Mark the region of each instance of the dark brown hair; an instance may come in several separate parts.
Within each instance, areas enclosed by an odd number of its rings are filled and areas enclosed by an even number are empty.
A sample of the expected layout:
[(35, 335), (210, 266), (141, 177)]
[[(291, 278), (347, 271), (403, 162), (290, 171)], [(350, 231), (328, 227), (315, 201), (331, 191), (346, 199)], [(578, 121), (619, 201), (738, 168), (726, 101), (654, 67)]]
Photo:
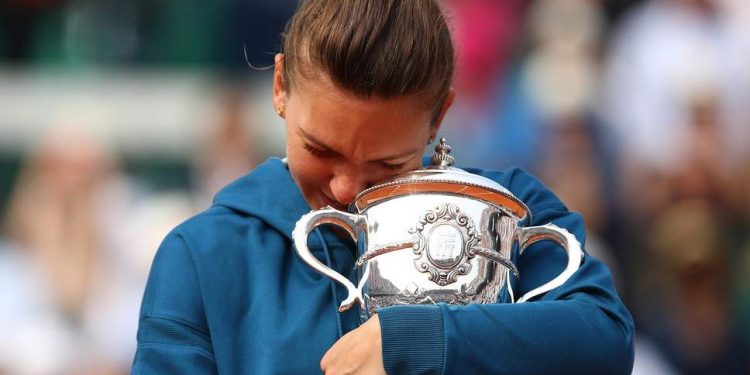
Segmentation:
[(429, 106), (435, 106), (438, 112), (452, 84), (455, 67), (454, 50), (445, 16), (436, 0), (304, 0), (287, 24), (282, 39), (282, 52), (284, 56), (284, 81), (286, 90), (290, 91), (296, 79), (301, 76), (310, 79), (328, 78), (337, 86), (361, 97), (393, 98), (399, 96), (416, 95), (424, 98)]

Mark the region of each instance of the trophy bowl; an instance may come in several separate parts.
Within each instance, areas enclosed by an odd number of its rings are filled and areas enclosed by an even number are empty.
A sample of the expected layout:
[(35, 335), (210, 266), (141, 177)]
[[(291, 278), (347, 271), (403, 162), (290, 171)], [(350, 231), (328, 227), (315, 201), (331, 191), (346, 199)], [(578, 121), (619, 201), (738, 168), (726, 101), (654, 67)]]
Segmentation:
[[(328, 207), (312, 211), (297, 221), (293, 234), (296, 251), (302, 260), (312, 268), (340, 283), (347, 289), (348, 295), (339, 308), (342, 312), (359, 302), (362, 321), (375, 314), (378, 308), (404, 304), (442, 303), (460, 305), (472, 303), (520, 303), (560, 286), (579, 269), (583, 256), (580, 244), (570, 232), (554, 225), (530, 226), (531, 211), (508, 190), (492, 180), (452, 167), (453, 161), (449, 147), (442, 138), (430, 166), (401, 175), (360, 192), (345, 212)], [(540, 240), (552, 240), (566, 251), (568, 258), (567, 266), (557, 277), (516, 299), (512, 289), (519, 274), (515, 264), (528, 246)], [(358, 259), (355, 264), (358, 285), (325, 265), (312, 255), (307, 245), (307, 238), (312, 230), (323, 224), (334, 224), (344, 229), (356, 242)]]

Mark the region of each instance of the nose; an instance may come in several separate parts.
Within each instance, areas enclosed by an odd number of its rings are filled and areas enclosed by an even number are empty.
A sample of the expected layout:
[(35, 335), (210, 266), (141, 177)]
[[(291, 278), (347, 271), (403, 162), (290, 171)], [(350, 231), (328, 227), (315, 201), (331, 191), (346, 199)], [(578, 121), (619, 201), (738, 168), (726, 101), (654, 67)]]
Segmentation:
[(341, 171), (333, 176), (330, 182), (330, 188), (334, 199), (339, 203), (343, 205), (347, 205), (353, 201), (356, 195), (367, 187), (367, 182), (362, 173), (355, 170), (348, 170), (346, 171)]

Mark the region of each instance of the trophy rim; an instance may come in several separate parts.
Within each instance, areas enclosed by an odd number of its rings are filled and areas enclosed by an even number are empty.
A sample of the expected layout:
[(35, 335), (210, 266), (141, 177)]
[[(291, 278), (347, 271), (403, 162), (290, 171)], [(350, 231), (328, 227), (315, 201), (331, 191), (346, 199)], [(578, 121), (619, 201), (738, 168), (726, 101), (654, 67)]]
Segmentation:
[(433, 179), (429, 180), (396, 180), (371, 187), (359, 193), (349, 207), (349, 211), (361, 213), (370, 207), (384, 201), (399, 197), (421, 194), (442, 194), (475, 199), (507, 210), (517, 217), (519, 221), (531, 220), (531, 212), (525, 204), (509, 192), (474, 183), (443, 179)]

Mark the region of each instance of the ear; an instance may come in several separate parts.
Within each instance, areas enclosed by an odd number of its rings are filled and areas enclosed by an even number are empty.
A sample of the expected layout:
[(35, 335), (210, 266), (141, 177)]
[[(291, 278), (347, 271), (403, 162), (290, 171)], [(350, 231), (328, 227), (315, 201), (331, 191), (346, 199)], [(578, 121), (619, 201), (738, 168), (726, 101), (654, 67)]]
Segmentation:
[(280, 53), (275, 55), (275, 56), (273, 87), (273, 101), (274, 109), (281, 112), (282, 118), (286, 105), (286, 97), (287, 93), (284, 81), (283, 66), (284, 68), (284, 55)]
[(443, 120), (446, 113), (455, 100), (455, 90), (452, 86), (446, 95), (441, 107), (436, 118), (431, 127), (430, 134), (430, 139), (436, 139), (437, 135)]

